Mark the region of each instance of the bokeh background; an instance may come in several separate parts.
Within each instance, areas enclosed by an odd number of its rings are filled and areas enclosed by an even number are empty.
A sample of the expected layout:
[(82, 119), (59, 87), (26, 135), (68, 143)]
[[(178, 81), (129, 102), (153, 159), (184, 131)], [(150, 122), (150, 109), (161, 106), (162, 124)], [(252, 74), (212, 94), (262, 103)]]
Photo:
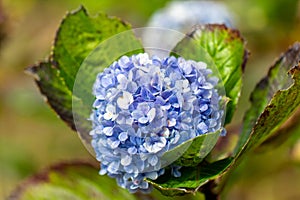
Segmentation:
[[(66, 11), (77, 9), (81, 4), (85, 6), (91, 15), (102, 12), (119, 17), (129, 22), (135, 27), (144, 27), (154, 12), (168, 4), (169, 0), (129, 0), (125, 1), (117, 0), (91, 0), (87, 1), (79, 0), (0, 0), (0, 199), (5, 197), (19, 184), (26, 178), (51, 164), (57, 163), (63, 160), (84, 159), (93, 159), (85, 149), (76, 134), (69, 129), (55, 114), (45, 102), (34, 83), (33, 78), (24, 73), (25, 68), (43, 59), (49, 54), (56, 30)], [(238, 130), (243, 117), (243, 113), (249, 106), (248, 97), (255, 85), (267, 72), (268, 68), (283, 51), (300, 38), (300, 0), (227, 0), (222, 2), (227, 5), (234, 18), (235, 27), (239, 29), (247, 41), (247, 47), (252, 52), (244, 74), (244, 86), (239, 106), (231, 126), (234, 130)], [(300, 129), (294, 131), (293, 137), (278, 147), (273, 147), (267, 152), (254, 152), (242, 164), (230, 178), (222, 199), (269, 200), (300, 199)]]

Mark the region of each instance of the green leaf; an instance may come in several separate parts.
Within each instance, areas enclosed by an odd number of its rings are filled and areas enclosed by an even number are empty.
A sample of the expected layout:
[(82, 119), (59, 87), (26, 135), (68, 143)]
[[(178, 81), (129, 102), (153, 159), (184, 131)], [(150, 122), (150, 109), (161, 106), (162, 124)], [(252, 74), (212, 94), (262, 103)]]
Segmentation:
[(273, 134), (260, 145), (256, 150), (256, 152), (270, 151), (273, 149), (277, 148), (282, 145), (286, 144), (286, 140), (288, 144), (289, 145), (293, 142), (288, 142), (289, 141), (297, 141), (297, 135), (296, 133), (300, 126), (299, 122), (300, 120), (300, 108), (298, 108), (296, 112)]
[(252, 105), (245, 115), (242, 132), (234, 153), (235, 155), (241, 152), (244, 147), (244, 151), (256, 147), (273, 135), (283, 122), (287, 120), (299, 105), (300, 100), (299, 93), (300, 95), (299, 78), (299, 71), (297, 67), (291, 69), (291, 67), (295, 66), (300, 59), (300, 43), (295, 43), (289, 50), (280, 56), (280, 57), (270, 69), (268, 75), (259, 82), (252, 93), (250, 98)]
[(215, 145), (220, 135), (220, 130), (213, 133), (204, 134), (196, 137), (181, 144), (169, 151), (168, 151), (162, 156), (161, 161), (164, 162), (171, 163), (175, 160), (175, 165), (191, 167), (192, 166), (197, 166), (208, 154), (213, 148)]
[[(90, 137), (88, 133), (92, 124), (87, 121), (92, 109), (92, 86), (97, 74), (107, 67), (117, 58), (126, 53), (142, 51), (142, 45), (131, 30), (131, 26), (116, 18), (112, 18), (102, 14), (93, 17), (89, 17), (85, 9), (82, 7), (76, 11), (68, 13), (62, 22), (56, 35), (54, 46), (51, 55), (50, 60), (36, 65), (27, 70), (35, 77), (38, 86), (41, 92), (46, 98), (50, 105), (55, 111), (73, 130), (77, 130), (84, 143), (91, 152), (93, 152), (90, 147)], [(112, 43), (107, 42), (108, 39), (125, 31), (127, 31), (125, 35)], [(123, 43), (115, 43), (123, 39)], [(86, 62), (83, 61), (90, 55)], [(80, 77), (77, 72), (81, 72)], [(75, 124), (74, 120), (79, 122)]]
[(148, 180), (153, 186), (159, 190), (165, 195), (169, 196), (180, 195), (188, 193), (194, 193), (198, 191), (200, 187), (212, 180), (220, 176), (228, 168), (232, 161), (232, 158), (226, 158), (226, 159), (214, 162), (215, 163), (204, 163), (204, 162), (199, 165), (195, 167), (184, 167), (180, 170), (181, 172), (181, 177), (176, 178), (170, 175), (170, 171), (166, 171), (165, 174), (154, 181)]
[(210, 67), (215, 65), (216, 69), (214, 73), (219, 73), (219, 77), (222, 79), (222, 83), (225, 88), (226, 95), (229, 99), (227, 106), (225, 125), (231, 121), (231, 120), (241, 92), (243, 69), (247, 59), (248, 53), (245, 47), (244, 41), (237, 30), (230, 29), (222, 25), (205, 25), (194, 28), (196, 29), (182, 40), (173, 50), (174, 53), (187, 59), (192, 59), (198, 61), (206, 61), (213, 60), (207, 63)]
[(27, 69), (27, 72), (34, 76), (36, 82), (39, 88), (41, 93), (46, 97), (49, 104), (71, 128), (75, 130), (72, 113), (72, 95), (71, 91), (67, 88), (63, 79), (61, 76), (60, 72), (57, 67), (53, 65), (49, 62), (42, 62), (34, 66)]
[(300, 66), (298, 65), (290, 70), (289, 73), (293, 77), (294, 81), (293, 85), (286, 90), (280, 90), (276, 92), (270, 103), (265, 109), (258, 119), (250, 134), (248, 141), (239, 154), (241, 155), (246, 152), (257, 147), (265, 141), (275, 133), (283, 122), (285, 122), (294, 112), (298, 108), (300, 104)]
[[(300, 43), (296, 43), (283, 54), (280, 57), (270, 69), (268, 75), (259, 82), (251, 95), (252, 104), (249, 110), (245, 115), (244, 126), (241, 137), (234, 152), (234, 158), (227, 171), (228, 173), (222, 178), (220, 183), (221, 187), (218, 188), (222, 189), (226, 185), (226, 181), (230, 176), (230, 175), (247, 154), (249, 152), (256, 149), (262, 144), (275, 136), (287, 139), (277, 134), (290, 134), (280, 130), (281, 125), (290, 117), (295, 113), (300, 104), (300, 67), (298, 62), (300, 57)], [(288, 130), (283, 128), (282, 130)], [(297, 65), (293, 67), (296, 63)]]
[(77, 72), (82, 63), (87, 56), (103, 41), (121, 32), (131, 29), (131, 26), (117, 18), (111, 18), (104, 14), (99, 14), (94, 17), (89, 17), (86, 11), (82, 6), (80, 9), (74, 12), (68, 13), (61, 23), (56, 35), (53, 51), (53, 61), (56, 62), (59, 68), (68, 88), (72, 91)]
[(53, 200), (70, 199), (74, 200), (103, 199), (112, 200), (123, 199), (134, 200), (138, 199), (134, 195), (129, 193), (128, 191), (117, 186), (115, 180), (106, 176), (99, 176), (97, 167), (85, 162), (79, 162), (68, 163), (64, 163), (54, 166), (42, 173), (36, 175), (26, 181), (17, 188), (8, 199), (21, 200), (32, 200), (49, 199)]

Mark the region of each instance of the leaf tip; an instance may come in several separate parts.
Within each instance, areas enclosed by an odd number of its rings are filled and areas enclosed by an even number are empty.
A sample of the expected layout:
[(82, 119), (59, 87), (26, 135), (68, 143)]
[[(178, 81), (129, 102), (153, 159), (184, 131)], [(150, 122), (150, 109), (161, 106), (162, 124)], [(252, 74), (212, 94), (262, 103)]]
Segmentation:
[(296, 65), (289, 70), (288, 73), (293, 76), (296, 74), (294, 73), (300, 72), (300, 60), (299, 60), (297, 65)]
[(68, 11), (66, 17), (69, 15), (73, 15), (79, 13), (77, 12), (82, 12), (87, 15), (89, 14), (87, 14), (87, 10), (84, 6), (84, 5), (81, 4), (78, 8), (72, 11)]
[(38, 75), (38, 71), (40, 67), (41, 63), (39, 63), (32, 66), (28, 66), (30, 67), (25, 68), (24, 73), (28, 75), (33, 77), (35, 80), (39, 81), (40, 79), (40, 77)]

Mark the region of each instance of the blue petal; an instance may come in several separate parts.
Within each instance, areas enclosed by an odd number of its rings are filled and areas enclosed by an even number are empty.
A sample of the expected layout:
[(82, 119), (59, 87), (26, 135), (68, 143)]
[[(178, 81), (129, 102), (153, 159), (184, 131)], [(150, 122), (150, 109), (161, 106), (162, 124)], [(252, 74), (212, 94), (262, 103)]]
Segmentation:
[(197, 125), (197, 129), (200, 133), (201, 134), (206, 133), (208, 130), (208, 126), (203, 122), (201, 122)]
[(148, 103), (144, 102), (145, 103), (141, 103), (137, 106), (137, 110), (138, 110), (145, 115), (147, 114), (150, 109), (150, 107)]
[(158, 157), (155, 155), (153, 155), (149, 157), (148, 160), (149, 164), (153, 166), (155, 166), (158, 162)]
[(120, 163), (117, 161), (116, 161), (112, 162), (112, 163), (108, 165), (107, 170), (108, 172), (112, 173), (116, 173), (118, 171)]
[(137, 152), (137, 151), (136, 147), (133, 146), (128, 148), (128, 153), (131, 154), (136, 154)]
[(203, 104), (199, 106), (201, 107), (199, 108), (201, 112), (203, 112), (207, 110), (208, 109), (208, 105), (207, 104)]
[(113, 80), (115, 79), (113, 75), (107, 75), (102, 77), (101, 78), (101, 83), (104, 88), (106, 88), (110, 86), (114, 85), (115, 81)]
[(140, 110), (135, 110), (133, 111), (132, 111), (131, 115), (134, 119), (138, 120), (139, 118), (144, 117), (144, 113)]
[(151, 91), (144, 87), (142, 87), (141, 90), (141, 97), (146, 101), (155, 101), (156, 98), (155, 97), (151, 92)]
[(144, 181), (142, 181), (141, 185), (140, 183), (140, 188), (145, 189), (147, 189), (149, 186), (148, 182)]
[(172, 166), (171, 169), (171, 174), (175, 177), (180, 177), (181, 176), (181, 172), (178, 170), (182, 167), (180, 166)]
[(169, 90), (165, 90), (167, 91), (163, 91), (161, 94), (161, 96), (164, 100), (168, 100), (173, 93), (173, 91)]
[(118, 65), (122, 68), (126, 69), (130, 67), (132, 63), (131, 62), (129, 58), (130, 57), (124, 56), (122, 56), (118, 62)]
[(158, 66), (162, 65), (161, 64), (161, 59), (157, 56), (154, 55), (152, 58), (152, 64)]

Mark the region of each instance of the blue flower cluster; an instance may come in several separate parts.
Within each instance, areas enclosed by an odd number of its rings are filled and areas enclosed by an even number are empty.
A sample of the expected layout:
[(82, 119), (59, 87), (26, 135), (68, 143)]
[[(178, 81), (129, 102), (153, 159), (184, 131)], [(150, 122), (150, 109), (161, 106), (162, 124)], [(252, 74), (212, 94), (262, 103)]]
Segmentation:
[[(94, 109), (91, 118), (93, 123), (92, 136), (92, 145), (96, 153), (96, 157), (101, 163), (100, 175), (107, 174), (111, 177), (115, 178), (120, 186), (134, 192), (138, 190), (146, 191), (150, 188), (145, 178), (154, 180), (164, 173), (164, 166), (162, 166), (161, 158), (163, 154), (182, 143), (199, 135), (219, 130), (222, 125), (223, 110), (219, 107), (220, 97), (215, 87), (218, 81), (216, 77), (211, 76), (212, 72), (204, 62), (197, 62), (181, 58), (169, 57), (162, 59), (154, 56), (150, 59), (147, 53), (134, 55), (130, 57), (124, 56), (98, 75), (94, 85), (93, 92), (96, 98), (93, 105)], [(180, 176), (179, 166), (174, 166), (171, 171), (175, 177)]]

